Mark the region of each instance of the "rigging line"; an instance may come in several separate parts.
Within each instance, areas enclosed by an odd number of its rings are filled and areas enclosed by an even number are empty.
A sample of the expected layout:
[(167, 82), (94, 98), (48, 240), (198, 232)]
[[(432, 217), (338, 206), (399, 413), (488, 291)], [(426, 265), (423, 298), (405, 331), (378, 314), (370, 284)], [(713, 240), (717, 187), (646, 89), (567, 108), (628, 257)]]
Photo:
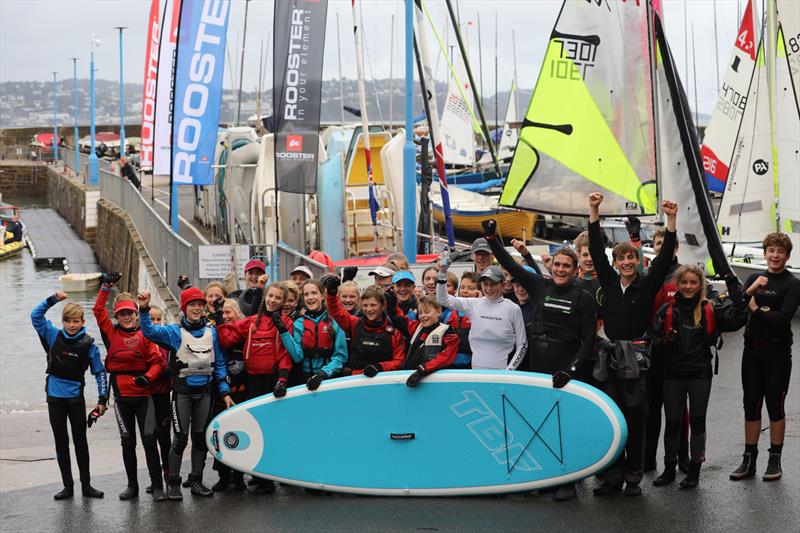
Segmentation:
[[(531, 430), (534, 434), (524, 447), (509, 471), (510, 473), (530, 446), (534, 439), (538, 437), (541, 442), (556, 459), (561, 464), (563, 464), (563, 455), (560, 456), (552, 449), (539, 432), (555, 409), (559, 426), (560, 424), (560, 409), (556, 409), (561, 401), (556, 399), (553, 405), (537, 427), (533, 427), (508, 398), (505, 394), (502, 394), (503, 400), (508, 403)], [(507, 426), (505, 414), (505, 405), (503, 405), (504, 411), (504, 426), (507, 431)]]
[[(362, 47), (364, 50), (366, 62), (372, 79), (372, 84), (379, 118), (383, 131), (387, 131), (387, 130), (382, 112), (379, 95), (377, 87), (377, 82), (374, 73), (369, 53), (369, 47), (367, 46), (367, 42), (365, 28), (366, 26), (362, 22), (361, 29), (361, 35)], [(359, 2), (359, 13), (361, 20), (364, 21), (363, 12), (363, 2)]]

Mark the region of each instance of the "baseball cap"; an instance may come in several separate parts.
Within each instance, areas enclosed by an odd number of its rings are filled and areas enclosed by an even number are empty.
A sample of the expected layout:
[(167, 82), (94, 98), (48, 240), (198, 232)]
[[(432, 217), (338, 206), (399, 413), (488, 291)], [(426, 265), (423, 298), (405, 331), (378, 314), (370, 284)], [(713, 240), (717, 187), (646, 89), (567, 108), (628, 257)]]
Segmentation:
[(124, 310), (127, 310), (136, 313), (139, 311), (135, 302), (130, 300), (123, 300), (116, 303), (114, 307), (114, 315), (115, 315)]
[(384, 266), (378, 266), (373, 269), (369, 271), (369, 275), (374, 276), (385, 277), (394, 276), (395, 272), (389, 268)]
[(393, 274), (392, 283), (397, 283), (404, 280), (408, 281), (414, 284), (416, 280), (411, 272), (403, 270), (404, 271), (399, 271)]
[(480, 252), (493, 253), (486, 239), (484, 238), (478, 238), (473, 241), (471, 250), (473, 252), (471, 253)]
[(302, 273), (306, 275), (310, 278), (314, 277), (311, 271), (307, 266), (303, 265), (297, 265), (290, 273), (290, 275), (297, 273)]
[(481, 279), (486, 278), (490, 279), (491, 281), (500, 282), (504, 281), (504, 276), (502, 271), (499, 267), (495, 266), (489, 266), (484, 270), (480, 276)]
[(255, 268), (259, 269), (263, 272), (266, 272), (266, 268), (264, 263), (258, 259), (254, 258), (246, 263), (244, 270), (245, 273), (250, 270)]

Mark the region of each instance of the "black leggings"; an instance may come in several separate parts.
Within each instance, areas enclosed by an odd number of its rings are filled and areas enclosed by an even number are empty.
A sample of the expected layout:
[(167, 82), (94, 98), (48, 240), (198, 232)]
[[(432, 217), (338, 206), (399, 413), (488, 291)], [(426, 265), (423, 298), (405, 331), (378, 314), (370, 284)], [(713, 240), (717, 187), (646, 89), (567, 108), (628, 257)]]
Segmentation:
[[(273, 392), (275, 385), (277, 382), (277, 376), (270, 374), (247, 374), (247, 380), (246, 391), (248, 400)], [(255, 477), (257, 485), (267, 485), (271, 482), (262, 478)]]
[(123, 460), (128, 480), (128, 486), (138, 488), (136, 445), (136, 424), (138, 423), (140, 435), (146, 458), (151, 483), (156, 486), (162, 485), (161, 478), (161, 469), (157, 447), (155, 432), (156, 428), (156, 420), (153, 402), (150, 396), (142, 397), (117, 397), (114, 404), (117, 423), (120, 432)]
[(156, 426), (156, 435), (161, 461), (162, 469), (167, 476), (169, 469), (169, 454), (171, 446), (170, 436), (171, 418), (170, 398), (168, 393), (162, 394), (154, 394), (151, 396), (153, 401), (155, 414)]
[(192, 447), (191, 454), (191, 480), (201, 481), (204, 468), (207, 450), (205, 442), (205, 430), (211, 418), (212, 406), (212, 398), (210, 392), (205, 392), (197, 394), (174, 392), (172, 401), (173, 419), (172, 417), (174, 435), (169, 460), (169, 475), (171, 484), (180, 483), (180, 472), (183, 454), (189, 439), (189, 433), (191, 432)]
[(625, 449), (614, 464), (607, 470), (605, 478), (606, 482), (620, 485), (623, 481), (634, 484), (640, 484), (643, 475), (644, 429), (647, 413), (646, 388), (646, 375), (642, 375), (637, 379), (619, 379), (615, 374), (610, 374), (607, 381), (603, 385), (603, 389), (619, 407), (623, 414), (628, 427), (628, 437)]
[[(213, 465), (213, 469), (217, 471), (222, 479), (228, 475), (229, 477), (233, 471), (235, 477), (236, 476), (242, 477), (242, 473), (234, 470), (214, 458)], [(212, 414), (212, 418), (223, 412), (226, 408), (221, 399), (215, 397)], [(247, 395), (246, 391), (231, 393), (232, 400), (237, 404), (247, 400)]]
[(90, 484), (90, 475), (89, 468), (90, 464), (87, 437), (86, 410), (84, 397), (82, 395), (76, 398), (59, 398), (47, 396), (49, 419), (55, 442), (57, 462), (61, 473), (63, 485), (70, 488), (74, 484), (71, 467), (69, 437), (67, 427), (67, 419), (70, 423), (75, 452), (80, 474), (80, 480), (83, 485)]
[(791, 358), (791, 352), (771, 352), (746, 345), (744, 351), (742, 359), (741, 374), (743, 390), (743, 402), (746, 421), (761, 421), (762, 404), (766, 403), (768, 414), (771, 422), (776, 422), (785, 419), (784, 403), (788, 390), (792, 365)]
[[(650, 463), (655, 464), (659, 441), (661, 436), (662, 420), (662, 409), (664, 402), (664, 383), (665, 375), (664, 360), (665, 354), (659, 353), (655, 347), (647, 377), (647, 390), (648, 410), (646, 426), (644, 464)], [(679, 445), (679, 457), (688, 457), (689, 453), (689, 420), (688, 409), (684, 409), (683, 421), (681, 427)]]
[(666, 423), (664, 436), (665, 460), (665, 465), (677, 465), (682, 421), (684, 416), (687, 397), (689, 402), (690, 422), (691, 431), (690, 444), (691, 458), (693, 462), (702, 463), (705, 459), (706, 429), (706, 416), (710, 395), (712, 378), (688, 379), (673, 379), (667, 378), (664, 382), (664, 390), (663, 394)]

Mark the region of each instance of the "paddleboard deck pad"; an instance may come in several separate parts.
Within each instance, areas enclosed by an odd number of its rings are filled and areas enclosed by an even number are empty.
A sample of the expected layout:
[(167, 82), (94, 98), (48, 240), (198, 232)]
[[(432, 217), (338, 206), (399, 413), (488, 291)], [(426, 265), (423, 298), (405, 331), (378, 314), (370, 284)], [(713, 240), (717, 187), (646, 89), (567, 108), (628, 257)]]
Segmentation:
[(444, 496), (517, 492), (562, 484), (587, 477), (611, 465), (624, 448), (628, 432), (622, 413), (609, 397), (593, 387), (574, 380), (562, 389), (553, 389), (550, 375), (523, 372), (472, 370), (446, 370), (427, 375), (415, 389), (404, 385), (409, 371), (379, 373), (376, 377), (352, 376), (324, 381), (314, 393), (302, 386), (291, 388), (281, 400), (269, 394), (242, 403), (221, 413), (208, 426), (206, 437), (210, 452), (221, 462), (237, 470), (284, 483), (325, 490), (372, 495)]

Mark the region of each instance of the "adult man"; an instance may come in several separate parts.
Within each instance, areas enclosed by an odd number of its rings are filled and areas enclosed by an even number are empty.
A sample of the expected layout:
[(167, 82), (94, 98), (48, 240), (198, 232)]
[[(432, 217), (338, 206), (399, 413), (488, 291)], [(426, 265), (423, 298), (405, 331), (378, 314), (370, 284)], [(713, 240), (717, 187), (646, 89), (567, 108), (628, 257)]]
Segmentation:
[(118, 161), (120, 170), (120, 175), (125, 178), (129, 180), (138, 190), (141, 190), (141, 183), (139, 178), (132, 166), (128, 161), (127, 157), (123, 156), (120, 156)]
[(302, 292), (302, 288), (306, 281), (307, 281), (313, 277), (311, 270), (305, 265), (297, 265), (290, 273), (290, 277), (300, 291)]
[(473, 241), (471, 252), (471, 258), (474, 264), (475, 272), (480, 276), (487, 267), (491, 266), (494, 259), (490, 246), (485, 238), (478, 238)]
[(604, 383), (604, 389), (616, 402), (624, 414), (628, 427), (628, 439), (625, 451), (606, 473), (604, 483), (593, 491), (596, 497), (620, 491), (625, 481), (625, 496), (640, 496), (643, 463), (643, 443), (646, 408), (646, 370), (649, 363), (649, 342), (645, 337), (656, 295), (667, 276), (675, 249), (677, 204), (667, 200), (662, 202), (662, 210), (667, 216), (666, 232), (663, 246), (647, 274), (639, 274), (637, 270), (640, 260), (638, 248), (630, 243), (617, 243), (612, 252), (614, 268), (610, 265), (606, 256), (600, 225), (599, 207), (603, 200), (603, 193), (596, 192), (589, 195), (589, 248), (602, 290), (602, 301), (599, 309), (604, 321), (604, 329), (610, 343), (601, 355), (595, 368), (595, 377)]
[(374, 285), (386, 289), (392, 286), (392, 278), (396, 271), (386, 265), (382, 265), (376, 267), (369, 271), (369, 275), (374, 277)]

